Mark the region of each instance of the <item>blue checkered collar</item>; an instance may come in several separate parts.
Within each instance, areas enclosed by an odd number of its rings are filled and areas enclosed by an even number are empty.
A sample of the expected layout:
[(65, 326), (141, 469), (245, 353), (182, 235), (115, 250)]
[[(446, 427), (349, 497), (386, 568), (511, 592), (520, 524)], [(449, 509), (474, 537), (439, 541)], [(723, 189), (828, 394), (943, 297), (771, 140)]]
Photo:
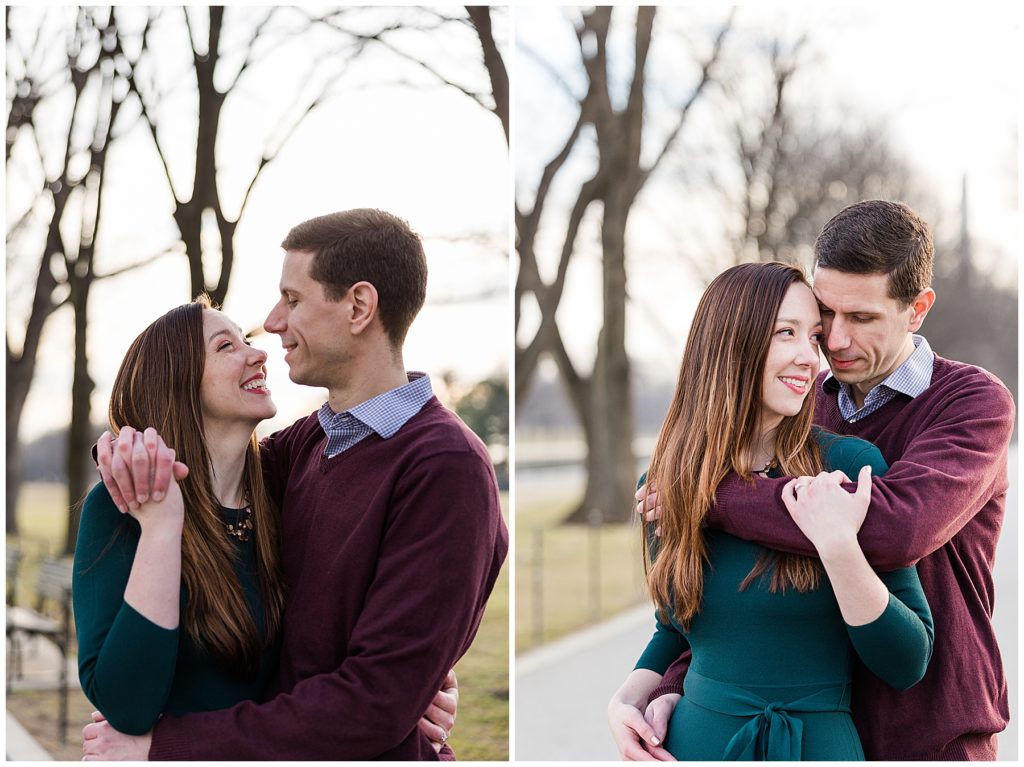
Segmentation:
[[(895, 392), (904, 394), (912, 398), (919, 396), (930, 386), (935, 356), (924, 336), (913, 334), (915, 350), (906, 361), (870, 391), (865, 398), (865, 403), (879, 387), (885, 387)], [(852, 393), (849, 385), (841, 382), (829, 371), (822, 383), (823, 390), (834, 392), (842, 391), (852, 399)]]
[(383, 393), (339, 413), (335, 413), (330, 407), (329, 403), (324, 403), (318, 414), (321, 425), (328, 434), (337, 425), (354, 418), (384, 439), (392, 437), (410, 419), (420, 411), (433, 395), (430, 378), (426, 373), (412, 371), (407, 374), (409, 383)]

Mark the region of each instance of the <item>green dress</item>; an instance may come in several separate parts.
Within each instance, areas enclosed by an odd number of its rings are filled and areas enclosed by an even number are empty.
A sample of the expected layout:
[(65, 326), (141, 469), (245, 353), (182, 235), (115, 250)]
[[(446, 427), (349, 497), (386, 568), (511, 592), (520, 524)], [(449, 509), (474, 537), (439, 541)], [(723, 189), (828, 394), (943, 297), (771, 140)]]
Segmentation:
[[(136, 736), (150, 731), (162, 713), (181, 714), (227, 708), (245, 700), (259, 700), (275, 669), (278, 645), (268, 646), (261, 655), (259, 667), (252, 675), (239, 675), (199, 647), (180, 626), (170, 631), (148, 620), (125, 602), (123, 597), (141, 533), (137, 520), (118, 511), (102, 482), (92, 490), (84, 503), (75, 553), (72, 590), (79, 651), (79, 676), (84, 693), (116, 730)], [(254, 541), (251, 536), (246, 543), (232, 537), (236, 547), (235, 569), (260, 633), (264, 632), (265, 611), (258, 587)], [(243, 510), (221, 508), (225, 524), (237, 523)], [(181, 615), (185, 615), (186, 591), (181, 587)]]
[[(817, 589), (803, 594), (792, 589), (772, 594), (762, 578), (741, 592), (738, 587), (764, 552), (761, 546), (711, 529), (705, 531), (711, 565), (705, 567), (702, 607), (686, 633), (674, 622), (657, 621), (656, 631), (635, 667), (662, 673), (688, 648), (693, 656), (684, 681), (684, 695), (673, 712), (665, 740), (666, 748), (679, 760), (864, 760), (863, 749), (849, 713), (851, 671), (856, 658), (875, 674), (898, 690), (919, 682), (930, 658), (934, 631), (930, 612), (915, 567), (878, 574), (890, 591), (889, 604), (881, 616), (870, 624), (854, 627), (845, 624), (827, 577)], [(879, 451), (867, 441), (814, 430), (826, 465), (853, 478), (868, 463), (876, 477), (888, 469)]]

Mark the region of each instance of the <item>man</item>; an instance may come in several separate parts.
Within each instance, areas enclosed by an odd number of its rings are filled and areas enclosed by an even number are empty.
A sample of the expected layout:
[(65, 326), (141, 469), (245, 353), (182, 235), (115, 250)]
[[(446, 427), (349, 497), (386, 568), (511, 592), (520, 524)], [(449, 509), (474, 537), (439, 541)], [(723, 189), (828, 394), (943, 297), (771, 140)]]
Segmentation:
[[(1008, 486), (1007, 450), (1014, 423), (1014, 404), (1007, 389), (986, 370), (936, 356), (918, 331), (936, 298), (931, 287), (933, 248), (929, 226), (903, 203), (867, 201), (847, 207), (826, 224), (815, 243), (814, 291), (822, 312), (826, 356), (832, 371), (820, 376), (814, 421), (830, 431), (862, 437), (879, 447), (891, 469), (873, 482), (870, 510), (858, 536), (868, 560), (880, 571), (916, 564), (935, 619), (934, 655), (924, 680), (906, 692), (895, 692), (860, 666), (855, 676), (852, 712), (868, 759), (906, 760), (996, 759), (996, 736), (1008, 723), (1007, 685), (991, 620), (994, 599), (992, 571)], [(780, 497), (788, 480), (758, 479), (754, 491), (732, 474), (719, 486), (708, 524), (773, 549), (814, 556), (814, 550), (792, 520)], [(659, 745), (690, 661), (687, 654), (671, 667), (654, 695), (646, 723), (635, 711), (616, 727), (617, 741), (635, 754), (642, 736), (652, 754), (665, 756)], [(641, 491), (639, 512), (656, 504), (656, 497)], [(839, 481), (822, 475), (815, 482)]]
[[(318, 217), (294, 227), (285, 239), (279, 301), (266, 319), (265, 329), (280, 336), (293, 382), (328, 388), (328, 402), (317, 412), (264, 440), (264, 472), (271, 494), (281, 507), (281, 561), (288, 594), (277, 683), (264, 703), (246, 702), (227, 710), (162, 718), (149, 736), (131, 740), (101, 723), (87, 726), (85, 734), (111, 745), (104, 753), (125, 758), (231, 760), (336, 759), (435, 759), (438, 755), (416, 725), (450, 668), (468, 649), (508, 548), (508, 533), (501, 517), (495, 477), (483, 443), (433, 397), (428, 376), (404, 371), (402, 347), (409, 327), (425, 300), (426, 262), (419, 237), (401, 219), (378, 210), (360, 209)], [(140, 478), (148, 477), (153, 464), (149, 450), (114, 454), (110, 472), (121, 477), (111, 491), (118, 504), (135, 502)], [(166, 490), (166, 459), (152, 495)]]

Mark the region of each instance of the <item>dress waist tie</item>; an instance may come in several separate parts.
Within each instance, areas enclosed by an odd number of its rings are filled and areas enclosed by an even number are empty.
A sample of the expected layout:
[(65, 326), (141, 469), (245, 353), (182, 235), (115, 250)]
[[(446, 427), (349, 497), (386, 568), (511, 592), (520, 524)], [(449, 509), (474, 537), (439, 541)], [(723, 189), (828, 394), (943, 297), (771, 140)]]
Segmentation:
[(790, 702), (770, 701), (743, 687), (710, 679), (690, 669), (684, 677), (684, 696), (690, 702), (718, 713), (752, 718), (731, 738), (723, 754), (723, 760), (796, 761), (801, 760), (803, 722), (788, 713), (850, 712), (850, 690), (848, 684), (826, 687), (806, 696)]

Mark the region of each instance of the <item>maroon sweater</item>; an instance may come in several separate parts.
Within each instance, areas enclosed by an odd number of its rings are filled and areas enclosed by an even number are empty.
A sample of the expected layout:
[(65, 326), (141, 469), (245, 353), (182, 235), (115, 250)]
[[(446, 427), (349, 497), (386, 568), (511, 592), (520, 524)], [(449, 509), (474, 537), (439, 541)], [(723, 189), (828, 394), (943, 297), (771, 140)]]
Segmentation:
[[(1008, 486), (1007, 449), (1014, 422), (1014, 404), (1008, 391), (995, 377), (980, 368), (936, 357), (930, 387), (913, 400), (903, 394), (854, 424), (843, 421), (835, 393), (823, 392), (819, 376), (815, 421), (828, 430), (869, 440), (879, 448), (890, 467), (884, 477), (873, 479), (871, 507), (858, 537), (867, 559), (880, 571), (916, 564), (935, 619), (934, 657), (922, 682), (905, 692), (897, 692), (859, 666), (854, 683), (853, 714), (868, 759), (923, 760), (995, 758), (993, 734), (1004, 729), (1009, 719), (1006, 681), (991, 619), (994, 600), (992, 571)], [(708, 524), (773, 549), (814, 556), (816, 551), (791, 519), (779, 496), (786, 479), (757, 481), (754, 489), (732, 474), (720, 486)], [(682, 692), (681, 681), (688, 665), (688, 654), (671, 666), (656, 694)]]
[(315, 413), (264, 440), (265, 472), (271, 494), (282, 509), (281, 556), (287, 592), (280, 665), (276, 683), (264, 703), (244, 702), (226, 710), (162, 718), (155, 728), (149, 758), (180, 760), (291, 760), (438, 759), (416, 725), (449, 670), (470, 646), (508, 548), (508, 532), (502, 519), (494, 474), (483, 443), (434, 397), (387, 441), (374, 434), (329, 460), (323, 457), (326, 438)]

